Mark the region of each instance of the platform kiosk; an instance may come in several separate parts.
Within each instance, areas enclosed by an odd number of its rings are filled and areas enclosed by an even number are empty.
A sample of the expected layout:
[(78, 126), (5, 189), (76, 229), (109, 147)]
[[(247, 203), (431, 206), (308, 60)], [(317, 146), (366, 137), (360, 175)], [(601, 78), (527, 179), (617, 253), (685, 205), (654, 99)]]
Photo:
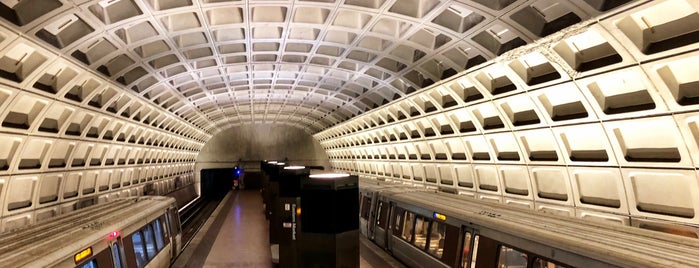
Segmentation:
[(298, 267), (359, 267), (359, 229), (358, 179), (357, 175), (341, 174), (315, 174), (302, 181), (301, 188), (301, 211), (299, 211), (301, 220), (301, 239), (298, 244)]
[(269, 217), (270, 245), (279, 244), (279, 228), (272, 228), (281, 224), (279, 213), (275, 213), (275, 211), (279, 206), (279, 176), (281, 172), (285, 167), (285, 163), (279, 162), (270, 167), (269, 172), (270, 181), (269, 186), (269, 211), (268, 213)]
[(301, 240), (300, 227), (300, 217), (299, 219), (300, 208), (301, 182), (309, 177), (310, 169), (303, 166), (288, 166), (283, 169), (279, 175), (279, 207), (272, 213), (278, 213), (281, 224), (275, 227), (279, 229), (279, 255), (278, 259), (279, 267), (285, 268), (288, 267), (298, 267), (298, 244)]
[(270, 198), (270, 177), (271, 169), (276, 167), (277, 161), (268, 161), (264, 160), (266, 161), (261, 161), (260, 166), (263, 175), (261, 185), (261, 193), (263, 201), (265, 218), (268, 219), (271, 213)]

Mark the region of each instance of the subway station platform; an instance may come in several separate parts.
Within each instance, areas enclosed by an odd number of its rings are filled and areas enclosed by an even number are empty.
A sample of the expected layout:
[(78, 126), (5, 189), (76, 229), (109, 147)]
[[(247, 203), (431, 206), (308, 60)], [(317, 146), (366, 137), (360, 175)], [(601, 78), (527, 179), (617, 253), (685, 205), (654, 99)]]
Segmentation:
[[(172, 266), (176, 268), (189, 267), (273, 267), (269, 241), (269, 233), (268, 222), (264, 216), (262, 198), (258, 190), (240, 190), (229, 192), (224, 198), (202, 228)], [(362, 237), (360, 241), (360, 267), (405, 267), (369, 241)]]

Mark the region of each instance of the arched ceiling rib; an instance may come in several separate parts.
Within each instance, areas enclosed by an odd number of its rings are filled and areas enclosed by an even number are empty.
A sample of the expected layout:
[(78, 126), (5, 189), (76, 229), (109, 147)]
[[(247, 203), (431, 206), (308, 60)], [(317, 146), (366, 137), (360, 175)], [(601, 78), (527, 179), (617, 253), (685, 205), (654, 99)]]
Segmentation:
[(11, 29), (80, 65), (101, 74), (211, 134), (232, 125), (265, 122), (290, 124), (316, 132), (439, 81), (514, 48), (596, 15), (627, 1), (481, 0), (468, 1), (434, 0), (343, 0), (291, 1), (157, 0), (105, 0), (101, 1), (29, 0), (15, 3), (0, 2), (1, 15)]

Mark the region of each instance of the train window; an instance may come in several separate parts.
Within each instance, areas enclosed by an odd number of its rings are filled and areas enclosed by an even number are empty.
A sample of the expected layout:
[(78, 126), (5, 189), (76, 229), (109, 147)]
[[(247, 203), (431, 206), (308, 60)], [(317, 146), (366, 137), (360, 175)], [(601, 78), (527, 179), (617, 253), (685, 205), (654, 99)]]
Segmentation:
[[(471, 251), (471, 240), (472, 234), (468, 231), (464, 233), (463, 242), (462, 256), (461, 263), (461, 267), (465, 268), (469, 267), (469, 259)], [(475, 259), (474, 257), (474, 261), (475, 263)]]
[(385, 229), (388, 219), (388, 209), (382, 207), (385, 205), (383, 201), (378, 202), (377, 216), (378, 215), (376, 224), (380, 227)]
[(430, 254), (431, 254), (439, 259), (441, 258), (443, 253), (446, 230), (446, 224), (439, 222), (432, 222), (432, 225), (430, 235), (429, 246), (428, 250)]
[(89, 260), (76, 267), (83, 268), (110, 268), (114, 267), (114, 264), (112, 260), (112, 254), (110, 250), (108, 249), (104, 249), (106, 250), (102, 250)]
[(424, 218), (424, 217), (419, 216), (417, 217), (416, 217), (414, 245), (424, 250), (426, 246), (430, 222), (429, 220)]
[(393, 222), (391, 223), (393, 227), (393, 235), (395, 236), (399, 236), (402, 234), (401, 231), (402, 224), (403, 224), (401, 220), (404, 213), (403, 209), (399, 207), (394, 207), (393, 213), (395, 218)]
[(500, 248), (497, 267), (504, 268), (526, 268), (528, 259), (527, 254), (503, 245)]
[(403, 231), (401, 235), (401, 237), (405, 240), (409, 242), (412, 241), (413, 231), (415, 219), (415, 215), (411, 212), (405, 210), (404, 214)]
[(170, 218), (169, 213), (166, 213), (164, 219), (165, 219), (164, 224), (165, 224), (164, 229), (166, 230), (166, 234), (171, 231), (169, 227), (171, 227)]
[(148, 258), (149, 260), (154, 258), (157, 252), (154, 241), (153, 232), (152, 228), (150, 225), (146, 225), (144, 229), (143, 228), (143, 233), (145, 240), (146, 252), (147, 250)]
[(546, 260), (537, 257), (534, 262), (533, 268), (568, 268), (568, 266), (566, 266), (556, 263)]
[(169, 212), (166, 214), (165, 221), (165, 225), (166, 223), (165, 229), (172, 234), (170, 235), (172, 236), (176, 236), (177, 234), (177, 230), (174, 229), (172, 225), (174, 225), (172, 224), (170, 216), (171, 212)]
[(476, 268), (476, 264), (478, 253), (480, 236), (476, 235), (474, 238), (473, 243), (471, 258), (471, 268)]
[(142, 232), (138, 231), (132, 235), (132, 240), (134, 248), (134, 251), (136, 258), (137, 267), (144, 267), (147, 262), (148, 258), (147, 258), (145, 250), (145, 246), (143, 242), (143, 238), (141, 233)]
[(122, 261), (119, 246), (117, 243), (115, 243), (111, 245), (112, 251), (112, 255), (114, 258), (114, 263), (116, 268), (122, 268)]
[(157, 251), (159, 251), (164, 247), (163, 238), (162, 226), (160, 220), (161, 219), (157, 219), (152, 223), (155, 237), (155, 242), (157, 249)]
[(88, 262), (80, 266), (79, 268), (96, 268), (98, 267), (96, 259), (93, 259)]

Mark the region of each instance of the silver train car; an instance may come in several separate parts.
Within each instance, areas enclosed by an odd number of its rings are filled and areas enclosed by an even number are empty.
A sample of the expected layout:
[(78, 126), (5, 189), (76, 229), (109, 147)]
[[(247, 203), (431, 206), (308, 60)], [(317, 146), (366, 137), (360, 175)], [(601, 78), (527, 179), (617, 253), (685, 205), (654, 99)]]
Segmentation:
[(391, 189), (388, 182), (368, 182), (363, 179), (360, 183), (360, 221), (362, 234), (409, 267), (447, 267), (480, 268), (508, 267), (525, 268), (592, 267), (699, 267), (699, 240), (645, 229), (548, 214), (470, 199), (457, 195), (399, 185)]
[(86, 267), (93, 268), (118, 267), (169, 267), (181, 250), (181, 230), (175, 198), (158, 196), (143, 196), (117, 200), (88, 207), (12, 232), (0, 234), (0, 263), (4, 267)]
[(369, 238), (381, 247), (385, 247), (385, 231), (379, 223), (378, 227), (375, 223), (381, 220), (376, 218), (385, 208), (383, 203), (377, 202), (379, 198), (379, 194), (386, 195), (392, 193), (396, 193), (414, 191), (427, 191), (426, 189), (409, 184), (405, 184), (388, 181), (377, 180), (360, 177), (359, 181), (360, 187), (359, 191), (360, 211), (360, 227), (359, 225), (360, 234)]

